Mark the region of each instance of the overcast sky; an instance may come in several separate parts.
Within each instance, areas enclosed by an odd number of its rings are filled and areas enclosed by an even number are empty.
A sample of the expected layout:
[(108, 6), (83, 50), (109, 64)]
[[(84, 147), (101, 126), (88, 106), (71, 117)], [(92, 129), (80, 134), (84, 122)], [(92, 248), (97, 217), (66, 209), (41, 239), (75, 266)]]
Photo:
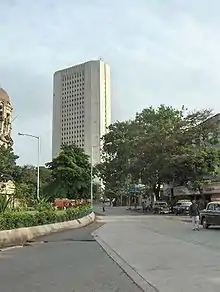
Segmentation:
[(16, 136), (18, 131), (41, 136), (41, 164), (51, 159), (52, 101), (52, 80), (53, 72), (61, 68), (101, 57), (111, 66), (112, 82), (112, 118), (121, 120), (133, 117), (137, 111), (149, 106), (157, 106), (162, 103), (179, 107), (183, 104), (189, 108), (213, 108), (215, 112), (220, 112), (220, 35), (219, 31), (220, 21), (220, 0), (119, 0), (65, 0), (61, 1), (53, 0), (0, 0), (0, 7), (1, 14), (0, 23), (0, 84), (9, 94), (13, 103), (14, 111), (13, 134), (15, 152), (20, 156), (19, 164), (36, 164), (37, 156), (37, 146), (36, 141), (23, 137)]

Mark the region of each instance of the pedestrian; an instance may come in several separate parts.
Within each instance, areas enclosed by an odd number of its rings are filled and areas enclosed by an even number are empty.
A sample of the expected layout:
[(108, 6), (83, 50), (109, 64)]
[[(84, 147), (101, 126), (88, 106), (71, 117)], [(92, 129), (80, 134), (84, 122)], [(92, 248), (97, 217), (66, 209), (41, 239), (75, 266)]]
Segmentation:
[(143, 198), (141, 203), (142, 205), (142, 212), (144, 213), (146, 209), (145, 200), (145, 198)]
[(105, 200), (103, 200), (102, 209), (104, 213), (105, 211)]
[(192, 230), (199, 230), (199, 210), (198, 206), (195, 199), (194, 201), (193, 199), (192, 203), (189, 208), (189, 214), (192, 219)]

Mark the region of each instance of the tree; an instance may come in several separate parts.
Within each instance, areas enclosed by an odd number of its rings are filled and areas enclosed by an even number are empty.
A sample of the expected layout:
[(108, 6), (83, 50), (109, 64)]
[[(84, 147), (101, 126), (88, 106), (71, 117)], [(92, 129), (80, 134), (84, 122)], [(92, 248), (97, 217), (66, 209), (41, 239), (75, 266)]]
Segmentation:
[(220, 163), (220, 149), (213, 147), (205, 146), (201, 146), (197, 145), (196, 147), (192, 145), (184, 148), (184, 153), (180, 153), (172, 157), (170, 161), (168, 170), (170, 175), (170, 180), (175, 182), (178, 185), (185, 185), (190, 184), (190, 187), (197, 191), (202, 192), (202, 187), (205, 183), (209, 183), (218, 179)]
[[(32, 165), (26, 165), (22, 166), (17, 166), (16, 169), (16, 174), (14, 177), (15, 183), (16, 181), (16, 186), (18, 190), (22, 189), (25, 195), (28, 191), (29, 195), (28, 202), (32, 202), (35, 198), (36, 201), (36, 194), (37, 174), (37, 167)], [(40, 166), (40, 192), (41, 196), (47, 195), (50, 190), (49, 186), (52, 180), (51, 173), (51, 171), (47, 168), (43, 166)], [(26, 194), (24, 197), (27, 198)], [(21, 193), (20, 191), (17, 192)]]
[(126, 122), (117, 122), (109, 127), (108, 133), (102, 138), (103, 142), (103, 152), (102, 163), (99, 165), (97, 167), (100, 177), (102, 178), (105, 185), (105, 196), (110, 198), (117, 197), (125, 191), (126, 187), (130, 182), (131, 177), (129, 176), (130, 170), (130, 159), (132, 156), (131, 149), (133, 152), (132, 145), (132, 140), (134, 136), (133, 130), (135, 130), (134, 126), (131, 120)]
[(94, 182), (93, 185), (93, 199), (96, 200), (100, 200), (100, 199), (102, 195), (102, 189), (100, 183), (96, 182)]
[(69, 198), (86, 198), (89, 196), (90, 184), (91, 180), (90, 179), (90, 174), (91, 166), (89, 162), (89, 157), (85, 154), (83, 150), (74, 145), (62, 145), (60, 154), (50, 162), (46, 164), (46, 165), (51, 172), (52, 180), (53, 178), (52, 187), (57, 193), (64, 194)]
[[(117, 178), (128, 177), (130, 174), (130, 181), (134, 181), (138, 182), (139, 178), (146, 185), (158, 196), (161, 184), (167, 182), (173, 182), (177, 184), (187, 184), (189, 181), (195, 184), (205, 175), (214, 175), (219, 164), (219, 149), (212, 147), (218, 143), (217, 137), (218, 133), (218, 124), (211, 117), (213, 113), (209, 110), (204, 110), (191, 112), (183, 107), (179, 110), (172, 107), (162, 105), (155, 109), (150, 107), (137, 114), (134, 121), (113, 124), (109, 129), (109, 133), (104, 136), (104, 161), (102, 165), (102, 174), (105, 178), (105, 181), (108, 185), (113, 177)], [(121, 179), (124, 183), (127, 179)]]
[(35, 205), (36, 199), (36, 192), (32, 185), (25, 183), (19, 182), (21, 183), (16, 183), (16, 189), (14, 198), (18, 200), (19, 201), (19, 205), (24, 206), (26, 206), (31, 207)]
[(136, 116), (136, 121), (139, 131), (139, 141), (137, 145), (137, 149), (138, 165), (141, 169), (141, 175), (142, 181), (148, 182), (152, 187), (155, 194), (158, 195), (161, 183), (168, 182), (172, 182), (179, 185), (187, 184), (190, 180), (193, 184), (205, 174), (213, 174), (213, 170), (218, 166), (220, 160), (214, 159), (208, 168), (208, 157), (214, 150), (209, 145), (214, 145), (218, 142), (216, 138), (218, 134), (218, 126), (216, 122), (211, 119), (212, 113), (210, 110), (205, 110), (190, 112), (183, 107), (180, 111), (170, 107), (166, 107), (162, 105), (158, 109), (149, 108)]
[(6, 149), (4, 146), (0, 147), (0, 172), (1, 180), (5, 180), (6, 181), (16, 176), (16, 172), (17, 168), (16, 167), (16, 161), (18, 158), (18, 156), (14, 154), (13, 149), (10, 147)]

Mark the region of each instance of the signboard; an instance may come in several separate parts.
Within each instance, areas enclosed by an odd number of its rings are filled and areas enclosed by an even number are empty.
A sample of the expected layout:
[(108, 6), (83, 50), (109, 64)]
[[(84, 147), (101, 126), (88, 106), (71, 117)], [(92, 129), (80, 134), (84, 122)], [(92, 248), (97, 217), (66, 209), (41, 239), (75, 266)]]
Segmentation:
[(128, 193), (137, 193), (138, 192), (138, 188), (136, 187), (131, 187), (129, 188), (128, 189)]
[(220, 194), (218, 195), (217, 193), (216, 195), (212, 195), (211, 197), (211, 201), (220, 201)]
[(173, 192), (174, 196), (187, 196), (192, 195), (199, 194), (198, 190), (196, 193), (195, 191), (191, 189), (186, 187), (187, 186), (178, 186), (173, 188)]
[(211, 194), (209, 195), (216, 194), (220, 194), (220, 182), (215, 182), (217, 183), (213, 183), (206, 185), (204, 185), (202, 189), (203, 194)]

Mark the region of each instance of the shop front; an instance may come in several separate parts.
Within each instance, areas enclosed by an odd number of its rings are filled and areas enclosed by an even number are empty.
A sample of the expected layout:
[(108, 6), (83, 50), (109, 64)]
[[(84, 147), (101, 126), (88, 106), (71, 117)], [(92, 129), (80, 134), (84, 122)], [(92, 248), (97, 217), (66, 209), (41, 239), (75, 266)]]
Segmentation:
[(214, 182), (216, 183), (207, 184), (209, 185), (204, 185), (202, 189), (202, 192), (205, 197), (209, 197), (210, 199), (210, 201), (220, 201), (220, 182)]

